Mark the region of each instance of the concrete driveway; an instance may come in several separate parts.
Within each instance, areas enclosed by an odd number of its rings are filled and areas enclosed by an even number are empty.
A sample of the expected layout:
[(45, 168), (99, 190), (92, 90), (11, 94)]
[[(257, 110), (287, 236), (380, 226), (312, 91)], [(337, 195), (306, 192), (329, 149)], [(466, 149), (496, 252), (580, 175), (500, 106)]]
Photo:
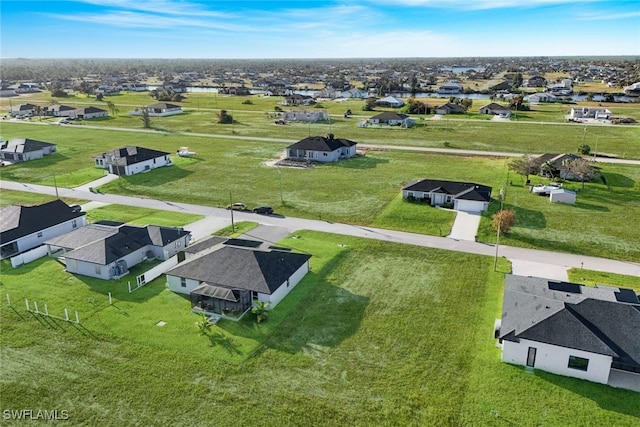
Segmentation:
[(480, 213), (457, 211), (455, 220), (450, 233), (447, 237), (452, 239), (459, 240), (476, 241), (476, 237), (481, 217)]

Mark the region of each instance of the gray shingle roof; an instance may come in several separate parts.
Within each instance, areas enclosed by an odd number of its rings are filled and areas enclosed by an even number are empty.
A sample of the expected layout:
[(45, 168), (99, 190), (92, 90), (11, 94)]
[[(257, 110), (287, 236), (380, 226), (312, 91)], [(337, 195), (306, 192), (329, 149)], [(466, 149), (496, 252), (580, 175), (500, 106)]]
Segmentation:
[(68, 221), (86, 214), (83, 212), (73, 212), (71, 208), (60, 200), (59, 199), (39, 205), (33, 206), (27, 206), (13, 205), (0, 208), (0, 242), (3, 244)]
[(315, 136), (310, 136), (287, 147), (289, 149), (314, 150), (312, 151), (331, 152), (344, 147), (351, 147), (357, 143), (347, 139), (329, 137)]
[[(70, 246), (73, 250), (64, 254), (66, 258), (89, 262), (102, 265), (107, 265), (146, 246), (165, 246), (189, 234), (185, 229), (154, 226), (138, 227), (125, 225), (117, 228), (112, 232), (105, 231), (101, 233), (93, 229), (90, 233), (97, 239), (92, 241), (89, 234), (75, 246)], [(71, 245), (72, 237), (65, 241)], [(104, 230), (110, 227), (102, 226)]]
[(557, 282), (541, 278), (506, 275), (501, 330), (500, 337), (506, 340), (517, 341), (521, 338), (611, 356), (615, 362), (640, 368), (640, 305), (637, 295), (631, 290), (605, 286), (593, 288), (562, 282)]
[(279, 251), (268, 251), (230, 246), (224, 246), (217, 250), (184, 262), (168, 271), (167, 275), (175, 276), (205, 282), (214, 286), (235, 289), (243, 289), (267, 294), (271, 294), (276, 290), (294, 273), (307, 262), (311, 255)]
[[(122, 166), (123, 165), (130, 165), (146, 161), (152, 159), (169, 155), (170, 153), (138, 146), (127, 146), (104, 153), (95, 157), (100, 157), (105, 158), (108, 162)], [(116, 157), (114, 161), (110, 160), (112, 156)]]
[(439, 180), (424, 179), (420, 180), (411, 181), (401, 189), (401, 190), (439, 193), (449, 194), (453, 196), (457, 199), (484, 201), (490, 201), (492, 188), (488, 186), (473, 183)]
[(1, 144), (0, 150), (4, 152), (9, 152), (24, 153), (38, 151), (48, 147), (55, 146), (55, 144), (26, 138), (14, 138)]

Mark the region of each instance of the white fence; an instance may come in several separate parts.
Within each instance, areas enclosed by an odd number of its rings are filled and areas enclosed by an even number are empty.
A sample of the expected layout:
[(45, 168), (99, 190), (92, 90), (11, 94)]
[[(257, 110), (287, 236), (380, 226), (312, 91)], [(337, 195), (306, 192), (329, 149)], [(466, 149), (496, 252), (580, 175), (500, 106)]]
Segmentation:
[(28, 263), (45, 256), (49, 253), (46, 245), (42, 245), (29, 251), (22, 253), (11, 258), (10, 259), (12, 267), (15, 268)]
[(129, 293), (130, 293), (150, 282), (178, 264), (178, 258), (176, 254), (174, 256), (150, 269), (136, 278), (137, 283), (136, 287), (132, 289), (129, 284)]

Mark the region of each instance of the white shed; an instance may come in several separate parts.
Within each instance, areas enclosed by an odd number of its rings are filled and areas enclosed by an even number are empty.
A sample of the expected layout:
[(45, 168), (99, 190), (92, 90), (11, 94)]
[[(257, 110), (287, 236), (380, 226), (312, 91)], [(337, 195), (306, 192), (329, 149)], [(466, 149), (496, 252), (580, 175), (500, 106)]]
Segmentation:
[(571, 191), (563, 189), (558, 189), (556, 190), (551, 190), (549, 198), (551, 202), (560, 203), (571, 204), (575, 204), (576, 200), (576, 192)]

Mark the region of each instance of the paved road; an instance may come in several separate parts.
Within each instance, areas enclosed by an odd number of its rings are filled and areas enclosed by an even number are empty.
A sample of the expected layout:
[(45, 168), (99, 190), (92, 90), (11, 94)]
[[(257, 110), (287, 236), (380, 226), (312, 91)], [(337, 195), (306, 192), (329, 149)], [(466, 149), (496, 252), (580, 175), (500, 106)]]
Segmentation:
[[(66, 125), (64, 126), (80, 129), (91, 129), (112, 131), (144, 133), (177, 135), (189, 137), (204, 137), (216, 139), (227, 139), (285, 143), (290, 144), (298, 141), (288, 139), (233, 135), (184, 132), (171, 132), (148, 129), (107, 127), (83, 124), (81, 125)], [(392, 150), (422, 152), (428, 152), (448, 154), (499, 157), (520, 157), (526, 153), (505, 152), (472, 150), (468, 150), (445, 148), (424, 147), (395, 145), (357, 144), (361, 149), (384, 150)], [(640, 160), (632, 160), (616, 158), (602, 157), (592, 158), (591, 159), (598, 162), (624, 164), (640, 165)], [(19, 120), (11, 120), (12, 123), (18, 123), (48, 126), (52, 126), (52, 123), (44, 122), (34, 122)], [(561, 125), (576, 125), (571, 123), (545, 123), (540, 124)], [(454, 119), (457, 121), (475, 121), (471, 119)], [(538, 123), (536, 122), (512, 122), (515, 123)], [(483, 121), (483, 123), (491, 123), (491, 121)], [(530, 154), (536, 156), (542, 153)]]
[[(413, 245), (491, 256), (496, 254), (496, 245), (432, 236), (368, 227), (289, 217), (259, 215), (248, 212), (235, 212), (234, 217), (235, 221), (255, 221), (261, 224), (280, 227), (292, 232), (304, 229)], [(636, 276), (640, 276), (640, 263), (613, 260), (601, 258), (506, 246), (500, 245), (497, 254), (515, 262), (520, 261), (550, 265), (566, 269), (574, 267)], [(200, 214), (208, 217), (199, 224), (198, 235), (210, 232), (230, 223), (229, 211), (219, 208), (134, 197), (106, 194), (98, 194), (76, 189), (58, 189), (59, 196), (170, 211)], [(5, 189), (55, 195), (57, 190), (53, 187), (0, 180), (0, 188)]]

